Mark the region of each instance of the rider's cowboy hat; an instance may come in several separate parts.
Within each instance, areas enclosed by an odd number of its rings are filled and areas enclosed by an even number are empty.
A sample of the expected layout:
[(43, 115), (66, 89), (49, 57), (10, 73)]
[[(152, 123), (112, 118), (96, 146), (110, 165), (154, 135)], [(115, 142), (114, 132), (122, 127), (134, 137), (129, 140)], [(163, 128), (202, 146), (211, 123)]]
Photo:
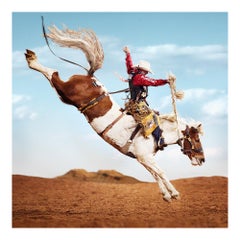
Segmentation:
[(146, 61), (142, 60), (140, 60), (138, 65), (135, 66), (138, 68), (144, 70), (153, 74), (153, 71), (151, 69), (150, 63)]

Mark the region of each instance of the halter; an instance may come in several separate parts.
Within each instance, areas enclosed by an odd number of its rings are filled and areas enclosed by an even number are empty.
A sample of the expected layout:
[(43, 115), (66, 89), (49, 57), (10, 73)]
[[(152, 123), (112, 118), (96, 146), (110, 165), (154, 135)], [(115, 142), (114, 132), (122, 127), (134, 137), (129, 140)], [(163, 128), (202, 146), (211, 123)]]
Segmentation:
[(198, 148), (194, 145), (190, 136), (189, 129), (189, 127), (187, 126), (185, 131), (183, 131), (183, 138), (179, 139), (180, 141), (181, 139), (181, 144), (183, 139), (183, 143), (181, 147), (182, 147), (181, 150), (184, 153), (182, 154), (188, 155), (189, 158), (192, 159), (192, 155), (196, 155), (194, 154), (199, 153), (203, 152), (203, 151), (202, 147)]

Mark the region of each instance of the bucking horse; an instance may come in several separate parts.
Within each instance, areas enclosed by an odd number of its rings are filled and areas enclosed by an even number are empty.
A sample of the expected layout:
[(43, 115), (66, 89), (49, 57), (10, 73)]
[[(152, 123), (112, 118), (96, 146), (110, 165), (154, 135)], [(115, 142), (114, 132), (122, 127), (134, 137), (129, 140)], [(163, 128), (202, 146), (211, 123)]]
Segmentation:
[[(25, 55), (29, 68), (38, 71), (44, 75), (55, 90), (63, 103), (72, 105), (85, 116), (87, 121), (99, 136), (123, 154), (134, 158), (149, 171), (158, 184), (164, 200), (168, 201), (179, 198), (179, 193), (168, 179), (165, 173), (156, 163), (154, 158), (158, 149), (152, 135), (144, 137), (140, 130), (130, 142), (129, 140), (137, 124), (132, 115), (127, 114), (113, 99), (112, 96), (104, 86), (94, 75), (95, 71), (101, 68), (104, 60), (104, 54), (102, 46), (94, 31), (86, 29), (72, 30), (65, 28), (61, 30), (54, 26), (48, 27), (48, 33), (44, 32), (45, 39), (50, 39), (61, 47), (66, 47), (80, 49), (84, 54), (89, 64), (89, 68), (85, 68), (87, 75), (73, 75), (66, 82), (61, 79), (57, 70), (44, 66), (39, 63), (37, 56), (33, 51), (27, 49)], [(202, 124), (194, 121), (190, 123), (185, 120), (174, 115), (160, 114), (160, 127), (163, 131), (163, 136), (167, 145), (175, 144), (179, 144), (181, 152), (190, 158), (192, 165), (201, 165), (205, 160), (204, 154), (199, 136), (202, 132)]]

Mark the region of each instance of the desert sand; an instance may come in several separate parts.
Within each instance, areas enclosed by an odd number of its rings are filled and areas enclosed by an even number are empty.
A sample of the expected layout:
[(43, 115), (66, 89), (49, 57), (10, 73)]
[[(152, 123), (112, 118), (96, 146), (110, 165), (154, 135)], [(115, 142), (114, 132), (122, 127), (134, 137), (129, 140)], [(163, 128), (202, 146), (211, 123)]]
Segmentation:
[(200, 177), (181, 179), (171, 181), (182, 196), (179, 200), (174, 200), (170, 203), (164, 201), (158, 188), (157, 182), (142, 182), (134, 178), (123, 175), (115, 171), (106, 170), (102, 170), (95, 173), (79, 169), (69, 171), (65, 175), (54, 178), (46, 178), (18, 175), (13, 175), (12, 188), (12, 226), (15, 228), (224, 228), (228, 227), (228, 178), (219, 176), (205, 177)]

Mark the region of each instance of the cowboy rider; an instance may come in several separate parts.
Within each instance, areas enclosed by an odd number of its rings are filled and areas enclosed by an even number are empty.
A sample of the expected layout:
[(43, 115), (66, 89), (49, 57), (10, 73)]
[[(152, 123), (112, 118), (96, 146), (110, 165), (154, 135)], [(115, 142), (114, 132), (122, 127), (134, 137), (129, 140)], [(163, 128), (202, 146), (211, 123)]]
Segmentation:
[[(148, 86), (162, 86), (170, 83), (168, 79), (154, 79), (147, 76), (145, 76), (149, 73), (153, 73), (150, 66), (150, 63), (146, 61), (142, 60), (141, 60), (137, 66), (133, 65), (133, 63), (129, 49), (126, 45), (123, 49), (126, 55), (126, 61), (127, 73), (129, 74), (129, 78), (128, 80), (130, 89), (130, 93), (131, 101), (135, 102), (144, 101), (148, 107), (148, 104), (146, 100), (148, 93)], [(159, 139), (158, 142), (158, 146), (161, 151), (166, 146), (164, 140), (162, 136), (162, 131), (158, 125), (157, 127), (152, 133), (152, 135), (156, 138), (154, 139)]]
[(132, 60), (129, 49), (126, 45), (123, 49), (126, 55), (126, 63), (127, 71), (130, 76), (129, 78), (131, 86), (130, 92), (131, 94), (131, 99), (134, 100), (146, 99), (147, 95), (147, 86), (162, 86), (170, 82), (168, 79), (154, 79), (147, 76), (145, 76), (149, 73), (153, 73), (150, 66), (150, 63), (146, 61), (142, 60), (140, 61), (138, 65), (134, 66)]

